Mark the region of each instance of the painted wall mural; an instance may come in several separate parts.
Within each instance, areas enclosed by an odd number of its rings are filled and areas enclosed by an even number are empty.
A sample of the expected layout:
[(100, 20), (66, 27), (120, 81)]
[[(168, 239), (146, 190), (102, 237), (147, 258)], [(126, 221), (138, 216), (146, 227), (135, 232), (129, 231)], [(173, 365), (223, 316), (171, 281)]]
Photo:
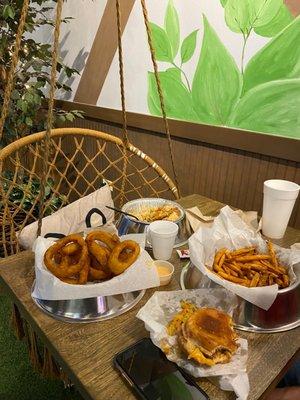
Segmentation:
[[(300, 0), (146, 0), (150, 19), (160, 78), (164, 92), (168, 117), (203, 124), (223, 126), (300, 139)], [(103, 30), (103, 36), (98, 34), (106, 15), (112, 15), (108, 8), (115, 9), (115, 0), (77, 0), (75, 9), (73, 0), (67, 0), (64, 4), (64, 15), (75, 17), (62, 30), (62, 56), (67, 64), (80, 66), (81, 75), (72, 82), (73, 95), (64, 99), (120, 110), (117, 45), (110, 42), (115, 23), (114, 19)], [(127, 110), (136, 113), (160, 116), (161, 112), (140, 2), (132, 0), (124, 0), (123, 5), (127, 4), (129, 16), (122, 36), (124, 60), (126, 99)], [(100, 63), (107, 52), (112, 52), (106, 73), (94, 67)], [(101, 55), (96, 48), (100, 40), (106, 53)], [(44, 38), (49, 34), (44, 32)]]
[[(202, 15), (204, 34), (198, 62), (191, 81), (185, 73), (185, 65), (192, 57), (197, 46), (197, 30), (192, 31), (183, 39), (180, 34), (179, 15), (172, 0), (170, 0), (165, 12), (164, 27), (151, 22), (151, 28), (157, 61), (162, 61), (169, 64), (167, 69), (161, 70), (159, 74), (164, 94), (168, 117), (209, 124), (227, 126), (268, 133), (279, 134), (291, 137), (300, 137), (300, 17), (294, 18), (282, 0), (220, 0), (224, 10), (224, 16), (226, 24), (230, 30), (239, 34), (242, 45), (241, 59), (239, 66), (224, 45), (205, 15)], [(161, 115), (160, 105), (154, 73), (148, 71), (148, 108), (151, 115)], [(260, 36), (271, 38), (246, 64), (245, 60), (248, 41), (253, 32)]]

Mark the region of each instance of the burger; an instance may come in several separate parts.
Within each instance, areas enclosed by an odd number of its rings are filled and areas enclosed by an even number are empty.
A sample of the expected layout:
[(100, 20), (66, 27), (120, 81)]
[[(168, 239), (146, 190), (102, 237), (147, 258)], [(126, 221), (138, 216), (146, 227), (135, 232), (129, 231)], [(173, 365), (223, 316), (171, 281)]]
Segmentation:
[(179, 345), (188, 358), (193, 360), (200, 364), (211, 366), (220, 363), (228, 363), (238, 347), (237, 340), (237, 336), (233, 328), (232, 318), (228, 314), (213, 308), (196, 308), (185, 317), (177, 331), (177, 336)]

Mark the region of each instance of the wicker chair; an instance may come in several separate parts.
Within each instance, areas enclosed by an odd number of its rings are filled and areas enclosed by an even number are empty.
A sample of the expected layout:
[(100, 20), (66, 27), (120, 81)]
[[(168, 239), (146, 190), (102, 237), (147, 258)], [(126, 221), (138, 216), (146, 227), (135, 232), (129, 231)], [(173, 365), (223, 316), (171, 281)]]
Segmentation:
[[(99, 131), (75, 128), (52, 129), (51, 136), (51, 155), (48, 164), (47, 179), (51, 177), (53, 184), (51, 194), (46, 200), (45, 209), (52, 202), (54, 197), (63, 196), (64, 200), (59, 208), (94, 191), (100, 187), (104, 179), (108, 181), (113, 189), (113, 197), (116, 205), (120, 207), (120, 202), (143, 197), (155, 197), (178, 198), (178, 193), (175, 185), (162, 168), (157, 165), (152, 159), (131, 144), (127, 147), (127, 168), (124, 180), (124, 193), (122, 193), (123, 169), (125, 154), (122, 142), (119, 138)], [(43, 153), (42, 140), (46, 132), (40, 132), (20, 139), (0, 150), (0, 172), (3, 182), (7, 184), (8, 207), (1, 210), (2, 234), (0, 242), (2, 256), (14, 253), (19, 250), (16, 233), (28, 224), (38, 219), (37, 210), (39, 201), (38, 196), (32, 200), (32, 204), (24, 206), (24, 202), (28, 202), (29, 188), (33, 182), (39, 182), (41, 177), (41, 168)], [(28, 184), (22, 186), (23, 198), (15, 204), (12, 195), (15, 189), (21, 188), (24, 176), (28, 177)], [(10, 179), (6, 175), (7, 169), (12, 172)]]

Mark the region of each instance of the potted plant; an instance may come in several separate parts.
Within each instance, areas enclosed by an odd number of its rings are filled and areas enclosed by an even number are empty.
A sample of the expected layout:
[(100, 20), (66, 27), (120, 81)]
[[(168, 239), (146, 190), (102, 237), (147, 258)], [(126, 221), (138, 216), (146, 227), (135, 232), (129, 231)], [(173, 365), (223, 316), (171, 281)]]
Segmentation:
[[(52, 48), (51, 44), (39, 42), (34, 34), (40, 27), (53, 27), (53, 20), (47, 16), (52, 14), (54, 6), (48, 1), (42, 0), (31, 0), (26, 21), (17, 68), (15, 75), (14, 88), (11, 97), (9, 112), (5, 122), (2, 139), (0, 141), (0, 149), (19, 138), (45, 129), (46, 114), (47, 108), (46, 101), (47, 91), (50, 81), (50, 68), (52, 60)], [(0, 4), (0, 112), (2, 107), (5, 87), (19, 21), (23, 0), (3, 0)], [(25, 171), (21, 171), (13, 187), (9, 190), (12, 179), (12, 171), (5, 171), (4, 177), (4, 190), (8, 191), (9, 205), (14, 209), (19, 208), (18, 214), (20, 218), (27, 212), (32, 198), (38, 196), (40, 187), (38, 180), (29, 178)], [(65, 93), (72, 89), (64, 82), (78, 72), (74, 69), (69, 67), (59, 60), (57, 68), (57, 91)], [(47, 215), (52, 213), (62, 205), (65, 201), (64, 197), (59, 195), (53, 195), (52, 190), (53, 181), (48, 179), (45, 196), (47, 200), (51, 199), (51, 203), (46, 210)], [(66, 111), (54, 108), (54, 125), (68, 121), (72, 121), (77, 117), (82, 117), (79, 110)], [(37, 217), (38, 210), (30, 210), (31, 217), (27, 221), (30, 222)], [(0, 201), (0, 222), (2, 219), (3, 206)], [(63, 23), (67, 23), (70, 18), (64, 18)]]
[[(9, 113), (5, 123), (3, 138), (0, 144), (0, 148), (20, 137), (43, 130), (45, 126), (45, 118), (41, 117), (45, 114), (45, 100), (50, 81), (50, 68), (52, 60), (52, 49), (51, 44), (39, 42), (33, 34), (43, 26), (53, 26), (53, 21), (47, 17), (51, 12), (53, 8), (46, 0), (32, 0), (30, 3), (19, 55), (19, 62), (15, 76), (15, 83), (11, 98)], [(0, 109), (3, 102), (3, 96), (12, 53), (23, 1), (19, 0), (2, 0), (0, 6)], [(58, 76), (66, 78), (57, 80), (57, 90), (61, 92), (72, 91), (63, 81), (78, 73), (75, 69), (69, 67), (59, 60), (57, 68)], [(77, 117), (83, 116), (77, 109), (69, 112), (54, 108), (54, 123), (72, 121)], [(64, 18), (62, 22), (67, 23), (70, 18)]]

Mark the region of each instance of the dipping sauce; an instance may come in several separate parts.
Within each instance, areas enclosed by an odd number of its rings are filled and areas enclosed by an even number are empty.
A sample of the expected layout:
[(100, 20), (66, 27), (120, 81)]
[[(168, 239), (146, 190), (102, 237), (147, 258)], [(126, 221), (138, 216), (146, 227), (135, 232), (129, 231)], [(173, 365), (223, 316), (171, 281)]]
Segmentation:
[(174, 267), (170, 262), (162, 260), (156, 260), (154, 261), (153, 262), (154, 266), (156, 267), (160, 282), (160, 286), (163, 286), (169, 284), (172, 278), (174, 271)]
[(163, 265), (156, 265), (156, 266), (159, 276), (166, 276), (170, 274), (171, 273), (172, 273), (169, 268)]

